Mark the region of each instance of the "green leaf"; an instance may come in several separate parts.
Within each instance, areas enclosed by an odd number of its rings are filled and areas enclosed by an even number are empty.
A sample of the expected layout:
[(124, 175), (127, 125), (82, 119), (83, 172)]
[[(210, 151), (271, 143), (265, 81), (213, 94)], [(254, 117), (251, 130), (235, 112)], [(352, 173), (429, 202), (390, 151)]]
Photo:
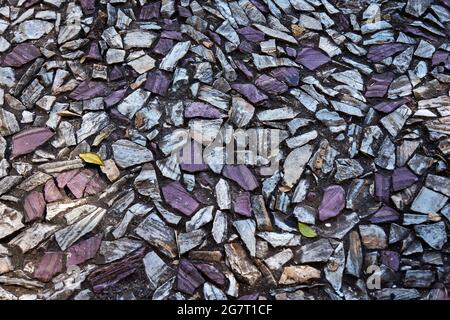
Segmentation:
[(317, 234), (311, 227), (307, 225), (302, 223), (298, 223), (298, 228), (300, 233), (305, 237), (309, 238), (313, 238), (317, 236)]
[(104, 165), (104, 163), (102, 159), (97, 153), (92, 152), (89, 152), (85, 153), (80, 153), (79, 156), (82, 160), (88, 163), (96, 164), (102, 166)]

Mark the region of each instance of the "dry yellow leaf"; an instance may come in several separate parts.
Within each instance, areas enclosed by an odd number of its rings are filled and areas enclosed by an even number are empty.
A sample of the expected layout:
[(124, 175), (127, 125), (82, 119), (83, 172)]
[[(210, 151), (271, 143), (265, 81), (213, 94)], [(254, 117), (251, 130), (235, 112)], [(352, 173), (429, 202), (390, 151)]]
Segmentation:
[(97, 153), (92, 152), (89, 152), (85, 153), (80, 153), (79, 156), (82, 160), (88, 163), (96, 164), (102, 166), (104, 165), (104, 163), (102, 159)]

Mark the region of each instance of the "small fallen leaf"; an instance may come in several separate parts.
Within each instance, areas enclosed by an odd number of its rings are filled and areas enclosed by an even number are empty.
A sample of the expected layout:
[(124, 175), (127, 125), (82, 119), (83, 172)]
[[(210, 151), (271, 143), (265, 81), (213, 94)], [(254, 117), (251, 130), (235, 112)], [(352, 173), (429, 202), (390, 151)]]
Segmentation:
[(63, 111), (57, 112), (57, 115), (63, 117), (80, 117), (82, 116), (78, 114), (70, 111), (65, 110)]
[(104, 163), (102, 159), (97, 153), (92, 152), (89, 152), (85, 153), (80, 153), (79, 156), (82, 160), (88, 163), (96, 164), (102, 166), (104, 165)]
[(308, 238), (312, 238), (317, 236), (317, 233), (309, 226), (303, 223), (298, 223), (298, 227), (299, 231), (303, 236)]

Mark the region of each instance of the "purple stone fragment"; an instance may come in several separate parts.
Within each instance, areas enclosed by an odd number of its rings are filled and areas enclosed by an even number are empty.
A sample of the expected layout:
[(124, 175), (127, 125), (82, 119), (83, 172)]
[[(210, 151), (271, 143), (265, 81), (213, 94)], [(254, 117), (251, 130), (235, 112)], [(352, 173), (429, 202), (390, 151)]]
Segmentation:
[(260, 76), (255, 80), (255, 85), (262, 90), (267, 92), (271, 94), (280, 94), (285, 92), (288, 90), (288, 86), (284, 83), (272, 77), (271, 77), (264, 74)]
[(81, 264), (95, 257), (100, 247), (102, 240), (102, 235), (96, 235), (85, 240), (79, 241), (77, 244), (73, 245), (67, 249), (67, 260), (66, 265), (68, 267)]
[(191, 102), (185, 107), (184, 114), (185, 118), (194, 118), (198, 117), (202, 118), (213, 119), (222, 118), (226, 116), (222, 113), (216, 108), (206, 103), (200, 102)]
[(63, 272), (63, 262), (64, 254), (61, 252), (47, 252), (41, 259), (33, 274), (34, 278), (44, 282), (48, 282), (57, 274)]
[(46, 183), (44, 187), (44, 197), (46, 202), (53, 202), (58, 201), (64, 199), (64, 196), (58, 188), (55, 183), (53, 179), (49, 179)]
[(191, 216), (198, 208), (200, 204), (197, 200), (192, 197), (183, 187), (178, 181), (174, 181), (162, 187), (162, 192), (165, 200), (172, 208), (176, 209), (181, 212), (187, 216)]
[(33, 45), (29, 43), (25, 43), (15, 46), (12, 51), (7, 54), (2, 62), (7, 66), (16, 67), (20, 67), (37, 58), (41, 55), (41, 53), (38, 48)]
[(299, 84), (300, 78), (300, 74), (298, 68), (292, 67), (279, 67), (271, 70), (270, 74), (275, 78), (286, 83), (289, 86), (298, 86)]
[(406, 167), (402, 167), (394, 170), (392, 177), (392, 181), (393, 189), (394, 191), (398, 191), (409, 187), (419, 180), (418, 179), (418, 178), (411, 170)]
[(249, 54), (253, 53), (254, 49), (252, 44), (250, 42), (246, 41), (242, 41), (239, 45), (238, 47), (239, 51), (245, 54)]
[(367, 58), (371, 60), (373, 62), (379, 62), (399, 52), (403, 51), (408, 48), (408, 46), (404, 44), (398, 43), (390, 43), (386, 44), (374, 45), (370, 46), (367, 56)]
[(192, 263), (185, 259), (181, 259), (178, 268), (176, 279), (176, 286), (177, 290), (190, 295), (194, 294), (195, 290), (205, 283), (205, 279), (203, 277), (197, 269)]
[(142, 259), (145, 252), (145, 248), (141, 248), (135, 253), (121, 260), (97, 269), (92, 272), (88, 277), (88, 281), (89, 281), (95, 293), (98, 293), (114, 285), (123, 279), (129, 276), (138, 270), (142, 265)]
[(161, 96), (165, 96), (172, 80), (171, 76), (169, 73), (159, 70), (153, 72), (149, 72), (147, 78), (145, 85), (145, 89), (153, 93), (157, 94)]
[(234, 181), (242, 188), (247, 191), (251, 191), (257, 188), (259, 184), (256, 178), (250, 170), (244, 165), (225, 165), (222, 173), (225, 177)]
[(109, 80), (112, 81), (120, 80), (124, 78), (124, 74), (122, 68), (116, 65), (114, 65), (109, 75)]
[(247, 26), (236, 30), (236, 32), (240, 35), (246, 40), (251, 42), (258, 43), (262, 41), (264, 41), (265, 37), (264, 33), (252, 27)]
[(177, 31), (164, 31), (162, 32), (161, 33), (161, 38), (165, 38), (180, 41), (184, 40), (183, 39), (182, 33)]
[(89, 49), (86, 55), (84, 56), (88, 59), (94, 60), (97, 61), (101, 61), (102, 59), (102, 57), (100, 51), (99, 46), (97, 42), (91, 42)]
[(296, 58), (297, 54), (297, 52), (294, 48), (290, 47), (286, 47), (285, 50), (287, 55), (291, 58)]
[(222, 44), (222, 40), (219, 34), (217, 34), (217, 33), (210, 30), (208, 30), (208, 34), (211, 39), (212, 37), (213, 42), (215, 43), (219, 46), (223, 45)]
[(238, 298), (237, 300), (252, 301), (257, 300), (259, 296), (259, 293), (255, 293), (255, 294), (244, 295)]
[(86, 169), (82, 169), (84, 170), (81, 170), (68, 181), (66, 185), (75, 197), (79, 199), (83, 197), (85, 189), (90, 180), (93, 178), (94, 174), (95, 173), (90, 170)]
[(248, 80), (252, 80), (253, 78), (253, 74), (249, 68), (245, 65), (245, 63), (240, 60), (236, 60), (235, 63), (239, 70), (246, 76)]
[(409, 102), (410, 100), (406, 97), (407, 98), (402, 98), (398, 100), (393, 100), (381, 102), (375, 105), (373, 108), (378, 111), (385, 113), (389, 113), (393, 111), (402, 105)]
[(97, 97), (103, 97), (106, 95), (107, 87), (105, 83), (98, 81), (91, 81), (87, 80), (80, 83), (75, 90), (72, 91), (69, 95), (70, 98), (77, 101), (84, 100), (88, 100)]
[(438, 50), (433, 54), (432, 59), (432, 66), (438, 65), (446, 62), (449, 56), (449, 53), (445, 51), (439, 50)]
[(153, 52), (157, 54), (164, 55), (165, 55), (171, 50), (174, 45), (174, 41), (170, 39), (168, 39), (160, 38), (157, 43), (153, 49)]
[(233, 208), (235, 212), (239, 214), (247, 217), (251, 217), (252, 213), (252, 209), (251, 205), (250, 194), (249, 192), (243, 192), (234, 199), (233, 204)]
[(38, 219), (43, 217), (46, 205), (46, 203), (43, 195), (42, 192), (34, 191), (32, 191), (32, 192), (26, 195), (24, 200), (25, 222), (30, 222)]
[(81, 7), (84, 14), (89, 15), (93, 14), (95, 11), (95, 0), (79, 0)]
[(64, 188), (71, 179), (76, 175), (77, 175), (80, 170), (78, 169), (75, 169), (61, 173), (56, 177), (57, 183), (59, 188)]
[(251, 3), (259, 10), (263, 13), (269, 13), (269, 10), (265, 3), (264, 3), (260, 0), (250, 0)]
[(162, 2), (158, 1), (157, 2), (153, 2), (145, 5), (142, 7), (139, 15), (139, 19), (142, 20), (149, 20), (153, 18), (159, 18), (160, 12), (161, 3)]
[(391, 177), (379, 173), (375, 173), (375, 196), (376, 200), (381, 201), (385, 203), (389, 203), (391, 184)]
[(107, 186), (106, 182), (96, 173), (90, 180), (86, 186), (86, 187), (84, 191), (84, 196), (94, 195), (98, 194), (104, 190)]
[(295, 61), (300, 64), (304, 66), (311, 71), (313, 71), (323, 65), (331, 61), (331, 59), (327, 55), (316, 49), (308, 47), (305, 47), (299, 50)]
[(345, 190), (341, 186), (337, 185), (333, 185), (326, 188), (323, 196), (322, 201), (319, 207), (319, 218), (322, 222), (336, 216), (344, 209), (345, 205)]
[(104, 102), (106, 106), (106, 107), (110, 107), (114, 105), (120, 101), (125, 95), (127, 90), (126, 86), (125, 88), (114, 91), (106, 97), (105, 96)]
[(184, 7), (180, 5), (178, 5), (177, 8), (178, 14), (180, 17), (187, 18), (192, 16), (192, 14), (190, 10), (186, 7)]
[(27, 154), (33, 152), (37, 148), (41, 146), (51, 139), (55, 134), (48, 128), (30, 128), (18, 133), (12, 137), (12, 153), (11, 158), (13, 159), (19, 156)]
[(247, 98), (251, 103), (256, 104), (268, 99), (269, 98), (254, 85), (252, 84), (239, 84), (235, 83), (231, 85), (232, 88)]
[(384, 97), (394, 77), (394, 74), (391, 72), (385, 72), (385, 73), (373, 75), (367, 84), (367, 89), (365, 95), (367, 97)]
[(399, 213), (395, 210), (387, 206), (382, 206), (377, 212), (373, 214), (369, 220), (372, 223), (380, 223), (396, 221), (399, 219)]
[(196, 263), (195, 266), (200, 272), (210, 280), (219, 285), (224, 285), (225, 283), (225, 277), (222, 272), (220, 272), (217, 268), (212, 265), (204, 263)]
[(398, 271), (399, 270), (400, 262), (400, 256), (398, 252), (385, 250), (381, 252), (380, 259), (381, 263), (394, 271)]

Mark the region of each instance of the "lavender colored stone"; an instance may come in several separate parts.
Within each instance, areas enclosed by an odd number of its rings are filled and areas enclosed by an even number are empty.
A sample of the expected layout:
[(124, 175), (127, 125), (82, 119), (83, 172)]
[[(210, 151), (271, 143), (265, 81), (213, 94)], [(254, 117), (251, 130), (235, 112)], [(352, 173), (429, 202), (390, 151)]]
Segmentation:
[(110, 94), (104, 99), (104, 102), (107, 107), (110, 107), (114, 105), (120, 101), (125, 96), (127, 89), (128, 88), (124, 88), (122, 89), (121, 89), (114, 91)]
[(64, 199), (64, 196), (58, 188), (55, 183), (53, 179), (49, 179), (46, 183), (44, 187), (44, 197), (46, 202), (53, 202), (58, 201)]
[(449, 56), (449, 53), (445, 51), (439, 50), (438, 50), (433, 54), (432, 59), (432, 66), (438, 65), (446, 62)]
[(295, 61), (300, 64), (304, 66), (311, 71), (313, 71), (323, 65), (331, 61), (331, 60), (328, 55), (327, 55), (316, 49), (308, 47), (306, 47), (299, 50)]
[(94, 175), (94, 172), (91, 171), (86, 169), (82, 169), (84, 170), (81, 170), (68, 181), (66, 185), (72, 193), (76, 198), (82, 198), (87, 185)]
[(288, 86), (275, 78), (262, 74), (264, 75), (259, 76), (255, 81), (255, 85), (262, 90), (267, 92), (271, 94), (280, 94), (285, 92), (288, 90)]
[(81, 7), (84, 14), (89, 15), (93, 14), (95, 11), (95, 0), (79, 0)]
[(275, 78), (286, 83), (289, 86), (298, 86), (299, 84), (300, 78), (300, 74), (298, 68), (290, 67), (278, 67), (280, 68), (275, 68), (271, 70), (270, 74)]
[(264, 3), (260, 0), (250, 0), (250, 1), (257, 9), (263, 13), (269, 13), (269, 9), (266, 5), (265, 3)]
[(381, 252), (380, 258), (380, 262), (394, 271), (398, 271), (399, 270), (400, 262), (400, 256), (397, 252), (385, 250)]
[(124, 78), (124, 74), (122, 68), (117, 65), (115, 65), (111, 71), (109, 75), (109, 80), (113, 81), (120, 80)]
[(385, 72), (385, 73), (373, 75), (367, 84), (367, 89), (365, 95), (367, 97), (384, 97), (395, 75), (391, 72)]
[(25, 218), (25, 222), (29, 222), (42, 218), (45, 210), (46, 204), (43, 194), (41, 192), (33, 191), (32, 192), (26, 195), (24, 201)]
[(322, 201), (319, 207), (319, 218), (322, 222), (336, 216), (344, 209), (345, 205), (345, 190), (341, 186), (337, 185), (333, 185), (326, 188), (323, 196)]
[(381, 201), (388, 204), (389, 200), (391, 187), (391, 178), (392, 177), (383, 175), (384, 174), (375, 173), (375, 196), (376, 200)]
[(199, 202), (190, 195), (177, 180), (162, 187), (162, 192), (165, 200), (172, 208), (176, 209), (181, 212), (187, 216), (191, 216), (200, 206)]
[(149, 20), (153, 18), (159, 18), (160, 13), (161, 1), (151, 3), (147, 4), (142, 7), (139, 15), (139, 19), (142, 20)]
[(251, 103), (256, 104), (268, 99), (269, 98), (254, 85), (252, 84), (239, 84), (235, 83), (231, 85), (232, 88), (247, 98)]
[(252, 44), (250, 42), (246, 41), (242, 41), (239, 45), (238, 47), (239, 51), (246, 54), (250, 54), (253, 53), (254, 49)]
[(419, 180), (418, 179), (418, 178), (411, 170), (406, 167), (402, 167), (394, 170), (392, 177), (392, 181), (393, 189), (394, 191), (398, 191), (409, 187)]
[(165, 38), (180, 41), (184, 40), (183, 39), (182, 33), (177, 31), (163, 31), (160, 36), (161, 38)]
[(98, 81), (91, 81), (87, 80), (80, 83), (75, 90), (72, 91), (69, 95), (70, 98), (77, 101), (84, 100), (88, 100), (97, 97), (104, 97), (107, 91), (107, 87), (105, 83)]
[(285, 50), (287, 55), (291, 58), (296, 58), (297, 54), (297, 52), (294, 48), (290, 47), (286, 47)]
[(212, 119), (222, 118), (225, 116), (218, 109), (206, 103), (200, 102), (191, 102), (186, 106), (184, 110), (184, 114), (185, 118), (194, 118), (199, 117), (203, 118)]
[(106, 182), (97, 174), (99, 173), (95, 173), (95, 174), (89, 181), (84, 191), (84, 196), (96, 195), (103, 191), (107, 186)]
[(367, 58), (373, 62), (379, 62), (408, 48), (408, 45), (403, 44), (399, 43), (390, 43), (386, 44), (374, 45), (370, 46), (367, 56)]
[(37, 148), (43, 145), (53, 137), (54, 133), (50, 129), (46, 128), (30, 128), (19, 133), (13, 136), (12, 141), (12, 158), (13, 158), (33, 152)]
[(158, 70), (159, 71), (150, 72), (148, 73), (147, 80), (145, 84), (145, 89), (153, 93), (157, 94), (161, 96), (165, 96), (172, 80), (170, 74), (164, 71)]
[(387, 206), (384, 206), (381, 208), (373, 215), (371, 217), (369, 220), (372, 223), (380, 223), (396, 221), (399, 219), (399, 213), (395, 210)]
[(174, 45), (174, 41), (170, 39), (168, 39), (160, 38), (157, 43), (153, 49), (153, 52), (157, 54), (164, 55), (165, 55), (171, 50)]
[(385, 113), (389, 113), (395, 110), (402, 105), (410, 101), (408, 98), (404, 98), (397, 100), (393, 100), (381, 102), (375, 105), (373, 108), (378, 111)]
[(41, 259), (37, 267), (34, 272), (33, 276), (37, 279), (44, 282), (48, 282), (57, 274), (63, 272), (63, 258), (64, 256), (62, 252), (47, 252)]
[(178, 14), (180, 17), (187, 18), (192, 16), (192, 14), (190, 10), (186, 7), (184, 7), (180, 5), (178, 5), (177, 8)]
[(248, 192), (243, 192), (234, 199), (233, 204), (233, 208), (235, 212), (239, 214), (247, 217), (251, 217), (252, 213), (252, 210), (250, 198), (250, 193)]
[(71, 179), (76, 175), (77, 175), (80, 170), (79, 169), (76, 169), (68, 171), (62, 173), (57, 176), (56, 181), (57, 179), (57, 184), (59, 188), (64, 188)]
[(67, 260), (66, 265), (68, 267), (81, 264), (95, 257), (100, 247), (102, 240), (102, 235), (97, 235), (81, 241), (67, 249)]
[(33, 45), (29, 43), (20, 44), (13, 48), (13, 50), (6, 55), (3, 62), (6, 66), (16, 67), (20, 67), (34, 60), (39, 57), (41, 53), (38, 48)]
[(89, 49), (85, 57), (88, 59), (94, 60), (97, 61), (101, 61), (102, 59), (102, 57), (100, 51), (99, 46), (97, 42), (91, 42)]
[(244, 165), (225, 165), (222, 173), (225, 177), (230, 179), (234, 181), (246, 191), (251, 191), (257, 188), (259, 184), (256, 178), (250, 170)]
[(236, 32), (240, 35), (246, 40), (254, 43), (258, 43), (262, 41), (264, 41), (265, 37), (264, 33), (252, 27), (247, 26), (236, 30)]
[(88, 277), (88, 281), (89, 281), (95, 293), (98, 293), (114, 285), (137, 271), (142, 265), (142, 258), (144, 257), (145, 249), (143, 248), (137, 251), (133, 254), (121, 260), (105, 266), (98, 268), (91, 273)]
[(245, 63), (240, 60), (236, 60), (235, 63), (237, 67), (249, 80), (253, 79), (253, 74), (249, 68), (245, 65)]
[(244, 295), (238, 298), (237, 300), (252, 301), (257, 300), (259, 296), (259, 293), (255, 293), (255, 294)]
[(195, 266), (200, 272), (210, 280), (219, 285), (224, 285), (225, 283), (225, 277), (222, 272), (220, 272), (217, 268), (212, 265), (204, 263), (196, 263)]
[(185, 259), (181, 259), (178, 268), (176, 279), (176, 286), (177, 290), (190, 295), (194, 294), (195, 290), (205, 283), (205, 279), (203, 277), (197, 269), (192, 263)]

